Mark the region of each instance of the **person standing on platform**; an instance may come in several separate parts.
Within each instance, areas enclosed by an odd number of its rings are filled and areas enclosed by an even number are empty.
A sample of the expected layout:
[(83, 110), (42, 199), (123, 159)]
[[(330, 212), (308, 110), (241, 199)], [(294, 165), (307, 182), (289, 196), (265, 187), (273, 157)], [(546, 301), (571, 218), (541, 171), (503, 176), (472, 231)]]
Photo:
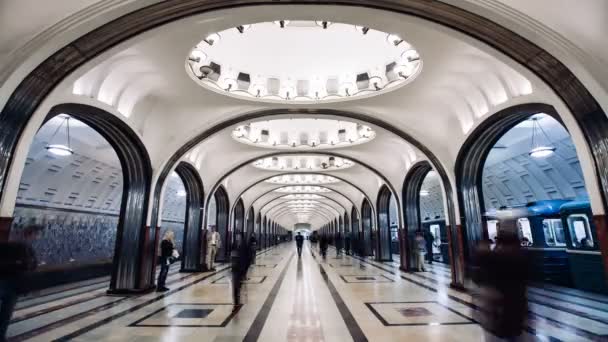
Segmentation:
[(415, 246), (416, 258), (416, 266), (418, 271), (425, 272), (425, 257), (427, 253), (426, 245), (427, 245), (426, 241), (421, 231), (417, 231), (414, 242)]
[(170, 265), (172, 262), (174, 251), (175, 242), (174, 241), (174, 232), (170, 230), (167, 230), (161, 242), (160, 249), (161, 250), (160, 257), (160, 265), (161, 269), (158, 277), (157, 286), (157, 292), (164, 292), (169, 290), (165, 285)]
[(251, 264), (255, 264), (257, 249), (257, 239), (255, 235), (256, 234), (251, 234), (251, 236), (249, 240), (250, 256), (250, 262)]
[(212, 229), (212, 233), (208, 235), (207, 245), (208, 249), (207, 263), (207, 267), (209, 271), (215, 271), (214, 265), (215, 259), (217, 252), (221, 246), (221, 237), (215, 226)]
[(341, 233), (337, 233), (335, 239), (336, 256), (340, 256), (342, 251), (342, 238)]
[(430, 264), (432, 264), (433, 258), (433, 247), (434, 237), (431, 233), (430, 230), (426, 230), (422, 232), (424, 239), (425, 237), (427, 254), (425, 255), (426, 261)]
[(23, 233), (24, 241), (0, 242), (0, 341), (6, 341), (6, 334), (17, 301), (18, 295), (22, 295), (28, 292), (27, 274), (32, 271), (37, 267), (37, 262), (34, 251), (31, 246), (27, 241), (34, 239), (36, 231), (28, 227)]
[(320, 251), (323, 259), (325, 260), (327, 255), (327, 252), (329, 241), (328, 237), (325, 234), (320, 237), (319, 244)]
[(346, 233), (344, 239), (344, 246), (346, 255), (350, 255), (351, 244), (350, 233)]
[(302, 236), (300, 232), (298, 232), (295, 239), (296, 241), (296, 245), (297, 249), (298, 257), (301, 257), (302, 249), (304, 241), (304, 237)]

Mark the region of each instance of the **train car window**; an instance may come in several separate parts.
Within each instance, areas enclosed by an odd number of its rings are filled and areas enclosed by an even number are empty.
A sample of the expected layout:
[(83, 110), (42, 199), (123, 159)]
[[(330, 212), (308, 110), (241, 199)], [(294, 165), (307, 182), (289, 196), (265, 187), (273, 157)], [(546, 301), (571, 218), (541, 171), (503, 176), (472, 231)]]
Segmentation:
[(590, 225), (587, 216), (583, 214), (571, 214), (567, 219), (568, 226), (572, 239), (572, 243), (574, 247), (579, 248), (594, 248), (594, 243), (593, 238), (591, 232)]
[(487, 222), (488, 236), (492, 243), (493, 244), (495, 243), (497, 234), (497, 229), (498, 221), (496, 220), (488, 220)]
[(533, 240), (532, 236), (530, 223), (528, 219), (526, 218), (519, 218), (517, 221), (518, 230), (519, 236), (521, 243), (522, 246), (530, 246), (533, 244)]
[(430, 231), (432, 235), (433, 239), (432, 247), (433, 253), (433, 254), (437, 254), (441, 253), (440, 247), (441, 245), (440, 226), (437, 224), (433, 224), (435, 225), (430, 225)]
[(391, 228), (391, 240), (394, 241), (398, 241), (398, 232), (397, 225), (392, 225)]
[(545, 239), (546, 244), (549, 246), (566, 246), (565, 238), (565, 234), (563, 226), (560, 219), (543, 219), (543, 228)]

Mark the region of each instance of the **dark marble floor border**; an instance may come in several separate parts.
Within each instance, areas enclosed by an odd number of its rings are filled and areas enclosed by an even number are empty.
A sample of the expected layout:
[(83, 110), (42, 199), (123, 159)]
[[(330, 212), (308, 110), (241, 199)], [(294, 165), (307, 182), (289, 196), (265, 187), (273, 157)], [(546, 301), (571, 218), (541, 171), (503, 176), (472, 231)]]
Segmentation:
[[(528, 302), (547, 307), (552, 309), (584, 318), (606, 325), (608, 325), (608, 317), (601, 317), (595, 314), (581, 311), (577, 309), (554, 303), (548, 302), (530, 297), (530, 292), (528, 295)], [(421, 278), (431, 282), (435, 284), (449, 286), (449, 282), (444, 282), (439, 279), (427, 276), (418, 272), (416, 273), (411, 273), (413, 276)], [(565, 299), (553, 297), (552, 299), (561, 301), (603, 312), (608, 312), (608, 310), (569, 301)], [(534, 296), (543, 296), (545, 295), (533, 293)], [(458, 288), (453, 290), (460, 291)], [(550, 298), (550, 296), (544, 296)]]
[[(82, 298), (70, 301), (66, 303), (50, 306), (27, 314), (14, 316), (11, 320), (11, 324), (30, 319), (46, 314), (59, 310), (65, 309), (69, 307), (87, 302), (96, 299), (107, 296), (105, 290), (104, 292), (92, 295)], [(83, 294), (101, 290), (109, 286), (109, 280), (104, 282), (104, 285), (63, 296), (54, 299), (50, 299), (43, 302), (19, 308), (15, 311), (17, 312), (36, 306), (44, 305), (52, 302), (61, 300), (66, 298), (78, 296)], [(169, 273), (168, 276), (172, 276), (179, 273), (179, 268), (177, 267)], [(82, 288), (90, 286), (91, 285), (83, 285)], [(75, 287), (71, 290), (78, 289), (78, 287)], [(181, 277), (178, 279), (185, 279), (185, 277)], [(171, 280), (169, 284), (175, 281)]]
[[(231, 282), (227, 280), (228, 276), (224, 275), (212, 281), (211, 284), (225, 285), (230, 283)], [(240, 283), (249, 285), (254, 284), (252, 285), (258, 284), (262, 284), (267, 278), (266, 274), (263, 276), (248, 276), (251, 277), (258, 277), (263, 278), (259, 281), (255, 282), (251, 282), (250, 279), (245, 280)], [(219, 281), (223, 279), (227, 279), (226, 280), (225, 282), (221, 282)]]
[(250, 342), (257, 341), (260, 335), (268, 317), (271, 310), (274, 302), (278, 294), (280, 288), (283, 282), (289, 265), (291, 261), (295, 254), (296, 253), (292, 252), (278, 278), (267, 297), (261, 308), (258, 312), (248, 331), (243, 340), (243, 342)]
[[(351, 284), (355, 284), (376, 283), (392, 283), (395, 281), (383, 275), (343, 275), (339, 274), (340, 278), (346, 283)], [(382, 277), (386, 279), (387, 280), (372, 280), (366, 281), (368, 280), (356, 281), (350, 281), (344, 277)]]
[[(590, 340), (605, 340), (606, 337), (580, 328), (576, 326), (530, 311), (529, 314), (529, 322), (542, 322), (570, 332), (577, 335)], [(359, 260), (379, 269), (394, 275), (399, 275), (404, 280), (436, 293), (440, 291), (433, 287), (404, 276), (402, 271), (395, 272), (395, 271), (386, 269), (354, 255), (352, 258)], [(530, 325), (525, 328), (527, 332), (538, 337), (547, 338), (553, 341), (559, 341), (558, 338), (541, 333), (537, 329)], [(452, 295), (446, 294), (449, 299), (469, 307), (474, 310), (479, 310), (478, 306), (468, 301), (459, 298)], [(413, 274), (416, 272), (407, 274)]]
[[(95, 291), (109, 287), (110, 278), (108, 275), (106, 280), (87, 284), (76, 285), (68, 288), (55, 291), (34, 296), (29, 295), (20, 299), (17, 305), (16, 312), (36, 306), (47, 304), (49, 303), (85, 293)], [(57, 297), (45, 299), (39, 302), (35, 302), (42, 298), (58, 294), (62, 292), (72, 291), (82, 289), (81, 291)], [(168, 275), (169, 277), (179, 272), (179, 265), (171, 266)], [(156, 275), (160, 270), (160, 266), (158, 266)], [(21, 303), (28, 303), (22, 306), (18, 305)], [(104, 284), (100, 286), (96, 286), (94, 285)], [(88, 289), (91, 285), (93, 288)]]
[[(30, 330), (20, 334), (13, 336), (7, 340), (11, 342), (20, 341), (32, 338), (63, 326), (98, 313), (115, 307), (130, 299), (137, 298), (143, 296), (143, 294), (135, 296), (116, 296), (117, 300), (99, 305), (50, 323)], [(168, 282), (168, 286), (176, 282), (188, 279), (196, 276), (198, 274), (190, 274), (183, 276)], [(101, 297), (108, 295), (105, 292)], [(27, 317), (29, 319), (35, 317)], [(41, 314), (36, 316), (43, 315)]]
[[(583, 295), (572, 294), (566, 290), (566, 291), (555, 290), (550, 288), (544, 287), (543, 284), (537, 284), (534, 286), (528, 286), (528, 295), (532, 295), (546, 298), (584, 307), (595, 310), (608, 313), (608, 308), (604, 308), (574, 301), (567, 297), (574, 297), (579, 298), (597, 303), (601, 305), (607, 305), (608, 301)], [(441, 271), (437, 271), (436, 269), (431, 269), (426, 272), (433, 274), (442, 279), (447, 283), (452, 279), (449, 273)], [(539, 301), (538, 304), (545, 305), (545, 302)], [(550, 293), (543, 293), (539, 290), (544, 290)], [(554, 309), (561, 310), (560, 308), (556, 308)], [(577, 291), (576, 289), (572, 289), (573, 291)], [(574, 313), (572, 314), (578, 315), (578, 313)], [(600, 322), (605, 324), (607, 322)], [(603, 320), (605, 318), (599, 318)], [(571, 309), (565, 308), (567, 310)], [(546, 304), (553, 305), (548, 303)]]
[[(218, 274), (227, 270), (231, 267), (227, 266), (226, 267), (214, 272), (194, 281), (184, 285), (176, 289), (167, 292), (159, 296), (153, 298), (140, 304), (101, 320), (86, 326), (71, 333), (54, 340), (55, 341), (68, 341), (75, 338), (111, 322), (126, 315), (165, 298), (170, 295), (192, 286)], [(269, 252), (277, 246), (273, 246), (266, 250), (258, 253), (257, 255), (261, 255)], [(200, 274), (190, 274), (184, 277), (187, 278), (194, 277)], [(43, 333), (57, 327), (54, 327), (41, 333)], [(124, 300), (134, 297), (125, 297)]]
[(149, 324), (139, 324), (146, 320), (171, 306), (182, 305), (194, 306), (201, 305), (208, 305), (206, 306), (215, 305), (228, 305), (233, 306), (233, 303), (171, 303), (157, 310), (128, 325), (130, 327), (197, 327), (203, 327), (222, 328), (226, 326), (238, 312), (242, 308), (242, 304), (236, 306), (236, 307), (219, 325), (195, 325), (191, 324), (187, 325), (181, 324), (169, 324), (163, 325), (159, 324), (155, 325)]
[(361, 328), (352, 314), (344, 302), (339, 293), (332, 282), (329, 278), (321, 263), (317, 260), (315, 255), (311, 248), (309, 249), (313, 257), (318, 263), (321, 275), (325, 283), (328, 288), (330, 293), (351, 336), (354, 342), (367, 342), (368, 340)]
[(279, 265), (277, 264), (256, 264), (252, 266), (254, 266), (254, 268), (275, 268)]
[[(479, 324), (474, 319), (463, 314), (437, 301), (406, 301), (402, 302), (365, 302), (366, 307), (373, 313), (384, 326), (433, 326), (452, 325), (456, 325)], [(470, 322), (461, 322), (429, 323), (402, 323), (398, 324), (392, 323), (388, 323), (382, 316), (373, 306), (375, 304), (429, 304), (427, 303), (437, 304), (443, 307), (449, 311), (463, 318), (468, 320)]]

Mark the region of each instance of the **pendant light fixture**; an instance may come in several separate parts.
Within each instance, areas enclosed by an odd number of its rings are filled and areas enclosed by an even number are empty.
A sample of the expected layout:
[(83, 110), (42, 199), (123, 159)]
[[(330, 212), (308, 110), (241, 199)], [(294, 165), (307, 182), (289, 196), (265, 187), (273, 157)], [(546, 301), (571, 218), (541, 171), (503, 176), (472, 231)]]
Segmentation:
[[(532, 124), (531, 149), (528, 153), (530, 157), (537, 158), (543, 158), (547, 157), (555, 152), (556, 148), (551, 142), (548, 136), (540, 124), (538, 116), (534, 116), (529, 119), (532, 121)], [(544, 136), (545, 141), (541, 141)]]
[[(68, 156), (74, 153), (71, 147), (70, 131), (69, 124), (70, 117), (66, 115), (53, 134), (45, 147), (46, 151), (47, 150), (51, 153), (60, 156)], [(66, 144), (53, 144), (53, 141), (57, 134), (64, 124), (67, 126), (65, 127), (66, 133)]]

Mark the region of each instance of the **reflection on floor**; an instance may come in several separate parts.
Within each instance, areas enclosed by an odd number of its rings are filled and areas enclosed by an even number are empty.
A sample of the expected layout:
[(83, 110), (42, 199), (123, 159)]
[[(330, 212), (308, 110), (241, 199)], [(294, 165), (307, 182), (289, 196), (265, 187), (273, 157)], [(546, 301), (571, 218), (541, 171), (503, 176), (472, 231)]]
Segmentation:
[[(473, 319), (475, 307), (469, 294), (449, 288), (450, 270), (448, 265), (435, 263), (428, 266), (427, 272), (402, 273), (395, 262), (380, 263), (373, 260), (329, 253), (327, 260), (320, 260), (316, 253), (307, 247), (301, 259), (296, 256), (294, 246), (287, 244), (260, 253), (244, 284), (243, 305), (234, 309), (230, 301), (230, 281), (228, 265), (219, 265), (214, 273), (183, 274), (172, 268), (168, 283), (171, 291), (163, 294), (151, 293), (134, 297), (114, 297), (106, 295), (107, 279), (98, 279), (48, 290), (21, 300), (9, 330), (10, 341), (30, 340), (39, 341), (65, 340), (90, 341), (336, 341), (483, 341), (483, 332)], [(565, 288), (530, 288), (530, 321), (527, 333), (531, 340), (568, 341), (605, 340), (608, 336), (608, 297)]]

